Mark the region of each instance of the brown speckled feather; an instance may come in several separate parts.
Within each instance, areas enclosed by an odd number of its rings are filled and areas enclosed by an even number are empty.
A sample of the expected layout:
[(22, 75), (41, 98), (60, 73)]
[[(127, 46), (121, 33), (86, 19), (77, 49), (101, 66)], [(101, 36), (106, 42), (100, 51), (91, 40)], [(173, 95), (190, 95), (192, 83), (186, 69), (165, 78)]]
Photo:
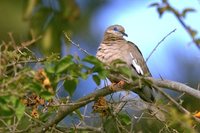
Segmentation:
[[(106, 64), (111, 64), (112, 62), (113, 61), (119, 59), (126, 63), (131, 70), (132, 70), (134, 75), (140, 75), (151, 76), (151, 75), (143, 57), (142, 54), (138, 48), (134, 43), (127, 41), (122, 37), (127, 34), (124, 33), (124, 29), (122, 26), (118, 25), (113, 25), (115, 26), (111, 26), (105, 31), (104, 38), (99, 47), (97, 51), (96, 57), (101, 61)], [(154, 100), (153, 91), (150, 87), (145, 87), (136, 92), (140, 97), (146, 101), (152, 101)], [(137, 65), (142, 72), (143, 73), (139, 73), (138, 69), (137, 71), (136, 69)], [(134, 67), (133, 62), (133, 58), (134, 60), (136, 65)], [(112, 83), (112, 79), (110, 79), (111, 81)]]

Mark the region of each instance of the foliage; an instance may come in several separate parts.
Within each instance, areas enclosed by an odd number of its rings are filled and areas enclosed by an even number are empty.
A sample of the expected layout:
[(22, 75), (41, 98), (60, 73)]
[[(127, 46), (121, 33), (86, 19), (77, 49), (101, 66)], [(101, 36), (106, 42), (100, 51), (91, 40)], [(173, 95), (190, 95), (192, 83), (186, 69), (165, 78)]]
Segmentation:
[[(45, 58), (41, 59), (36, 57), (35, 55), (27, 46), (34, 43), (37, 39), (33, 38), (32, 40), (22, 43), (24, 45), (16, 45), (15, 42), (10, 41), (8, 42), (3, 42), (1, 45), (1, 79), (0, 77), (1, 85), (0, 103), (1, 121), (1, 127), (14, 125), (13, 120), (19, 124), (23, 117), (25, 112), (26, 116), (30, 113), (30, 117), (37, 118), (44, 122), (48, 119), (44, 119), (44, 114), (46, 118), (51, 115), (55, 110), (51, 110), (49, 106), (55, 107), (52, 105), (54, 101), (52, 101), (55, 95), (58, 90), (58, 83), (63, 82), (63, 86), (70, 96), (72, 96), (75, 90), (80, 78), (85, 79), (91, 74), (99, 72), (99, 74), (94, 74), (95, 79), (105, 78), (107, 73), (104, 69), (103, 64), (94, 57), (92, 56), (88, 56), (82, 60), (76, 56), (69, 55), (61, 59), (55, 53)], [(85, 62), (92, 64), (92, 66), (84, 64)], [(32, 68), (38, 68), (36, 67), (40, 68), (35, 70)], [(63, 103), (62, 99), (59, 103)], [(48, 108), (48, 112), (44, 111)], [(14, 129), (8, 129), (13, 131)], [(96, 80), (93, 81), (97, 82)]]

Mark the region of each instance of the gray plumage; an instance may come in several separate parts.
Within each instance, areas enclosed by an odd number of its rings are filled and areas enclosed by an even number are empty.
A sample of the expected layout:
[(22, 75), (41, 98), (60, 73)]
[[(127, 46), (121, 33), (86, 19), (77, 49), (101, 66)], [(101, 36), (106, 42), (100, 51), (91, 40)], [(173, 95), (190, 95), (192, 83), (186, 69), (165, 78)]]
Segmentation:
[[(97, 51), (96, 57), (101, 61), (106, 64), (108, 65), (112, 63), (112, 61), (119, 59), (126, 63), (124, 64), (131, 69), (133, 73), (133, 75), (140, 75), (151, 76), (151, 75), (143, 57), (142, 54), (138, 48), (135, 44), (129, 41), (125, 40), (123, 36), (127, 36), (123, 27), (119, 25), (115, 25), (108, 27), (104, 34), (104, 37)], [(155, 100), (154, 91), (150, 86), (146, 86), (142, 88), (134, 91), (135, 92), (144, 100), (148, 102), (152, 102)], [(116, 82), (118, 81), (114, 81), (111, 79), (110, 78), (111, 82)]]

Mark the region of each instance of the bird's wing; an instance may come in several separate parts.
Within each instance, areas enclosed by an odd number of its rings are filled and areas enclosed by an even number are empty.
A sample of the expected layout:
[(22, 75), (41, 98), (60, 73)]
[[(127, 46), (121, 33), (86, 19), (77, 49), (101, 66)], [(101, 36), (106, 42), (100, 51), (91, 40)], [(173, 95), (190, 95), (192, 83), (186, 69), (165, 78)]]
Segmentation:
[(129, 52), (127, 56), (131, 56), (128, 58), (131, 58), (131, 64), (132, 66), (139, 75), (151, 76), (151, 74), (148, 68), (141, 52), (137, 46), (133, 43), (129, 41), (127, 41), (128, 46), (127, 44), (128, 49), (127, 47), (127, 52)]

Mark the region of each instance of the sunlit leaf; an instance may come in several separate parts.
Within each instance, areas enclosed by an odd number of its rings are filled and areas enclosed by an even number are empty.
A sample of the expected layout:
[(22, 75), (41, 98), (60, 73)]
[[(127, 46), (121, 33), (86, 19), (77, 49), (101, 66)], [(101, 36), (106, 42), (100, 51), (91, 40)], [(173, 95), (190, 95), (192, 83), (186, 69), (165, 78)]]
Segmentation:
[(100, 65), (102, 63), (94, 56), (86, 56), (83, 60), (83, 61), (96, 65)]
[(21, 119), (24, 114), (25, 108), (24, 104), (18, 100), (15, 108), (16, 112), (15, 113), (19, 121)]
[(45, 63), (45, 70), (47, 73), (54, 74), (55, 72), (55, 63), (54, 65), (51, 61), (51, 63), (49, 62), (47, 63)]
[(87, 79), (88, 76), (89, 75), (83, 72), (82, 73), (81, 71), (80, 76), (82, 79)]
[(74, 64), (73, 60), (72, 62), (73, 56), (71, 55), (69, 55), (65, 57), (60, 60), (56, 66), (55, 70), (56, 72), (57, 73), (61, 73), (65, 71), (70, 65)]

